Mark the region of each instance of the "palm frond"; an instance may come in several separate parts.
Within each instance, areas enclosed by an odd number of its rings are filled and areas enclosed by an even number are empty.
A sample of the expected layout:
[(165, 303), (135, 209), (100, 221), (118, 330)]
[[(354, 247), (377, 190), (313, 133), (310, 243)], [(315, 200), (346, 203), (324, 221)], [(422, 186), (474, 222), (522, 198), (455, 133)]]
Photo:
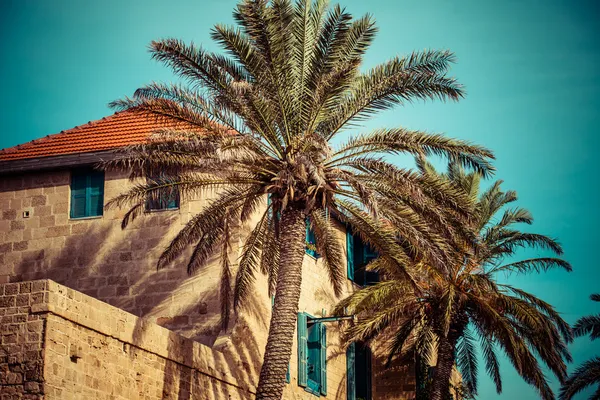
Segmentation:
[(470, 393), (477, 395), (478, 369), (477, 352), (475, 346), (475, 340), (469, 329), (467, 328), (457, 343), (456, 352), (456, 363), (462, 377), (463, 382), (467, 387)]
[(600, 338), (600, 315), (593, 315), (579, 318), (573, 328), (573, 332), (576, 337), (583, 336), (589, 334), (591, 339), (594, 340)]
[(561, 388), (559, 395), (559, 400), (571, 400), (574, 396), (590, 386), (600, 384), (600, 357), (595, 357), (585, 362), (575, 370)]
[(328, 273), (330, 281), (336, 295), (339, 296), (342, 291), (345, 274), (344, 253), (344, 249), (341, 242), (337, 236), (337, 231), (333, 224), (333, 220), (329, 218), (324, 210), (314, 210), (310, 217), (311, 225), (315, 232), (317, 252), (321, 255), (322, 259), (323, 265)]

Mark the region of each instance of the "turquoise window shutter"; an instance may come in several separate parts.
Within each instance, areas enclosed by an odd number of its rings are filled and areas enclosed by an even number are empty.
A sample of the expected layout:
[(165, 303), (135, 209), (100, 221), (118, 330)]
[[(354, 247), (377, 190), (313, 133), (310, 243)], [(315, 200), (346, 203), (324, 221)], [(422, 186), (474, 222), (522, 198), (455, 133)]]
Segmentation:
[(71, 177), (71, 193), (70, 216), (72, 218), (80, 218), (86, 216), (86, 197), (87, 179), (86, 175), (79, 172), (73, 171)]
[(354, 280), (354, 238), (348, 226), (346, 233), (347, 255), (347, 275), (349, 280)]
[[(165, 187), (157, 190), (157, 192), (152, 195), (148, 194), (146, 201), (146, 210), (160, 210), (177, 209), (180, 205), (180, 197), (179, 188), (175, 186), (171, 187)], [(161, 174), (160, 175), (146, 178), (148, 182), (153, 181), (159, 184), (166, 184), (172, 181)]]
[(99, 216), (103, 215), (104, 191), (104, 171), (91, 171), (88, 177), (89, 184), (87, 188), (86, 199), (86, 210), (87, 208), (86, 216)]
[[(306, 245), (306, 253), (309, 254), (314, 257), (318, 259), (319, 255), (316, 250), (316, 237), (314, 232), (310, 227), (310, 221), (307, 217), (306, 224), (306, 233), (305, 237)], [(310, 244), (310, 249), (309, 247)]]
[(351, 343), (348, 347), (346, 352), (347, 370), (347, 400), (356, 400), (356, 392), (355, 361), (355, 343)]
[(179, 207), (179, 191), (175, 188), (169, 188), (168, 195), (169, 196), (166, 209), (175, 209)]
[(321, 379), (320, 386), (320, 393), (325, 396), (327, 395), (327, 347), (326, 332), (326, 328), (325, 324), (319, 324), (320, 328), (320, 342), (321, 346), (320, 357), (320, 366), (321, 370), (320, 381)]
[(300, 312), (297, 319), (298, 343), (298, 385), (302, 387), (307, 387), (307, 347), (307, 318), (306, 313)]
[(71, 186), (70, 184), (71, 193), (70, 218), (78, 218), (95, 216), (99, 216), (103, 215), (104, 191), (104, 171), (95, 171), (90, 169), (74, 170), (71, 175)]

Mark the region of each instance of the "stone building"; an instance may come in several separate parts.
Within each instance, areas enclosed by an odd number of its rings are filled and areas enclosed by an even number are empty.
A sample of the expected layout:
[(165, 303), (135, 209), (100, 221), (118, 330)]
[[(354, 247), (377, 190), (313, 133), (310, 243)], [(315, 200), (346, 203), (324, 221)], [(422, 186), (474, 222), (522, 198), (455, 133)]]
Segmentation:
[[(148, 204), (144, 215), (122, 230), (123, 209), (105, 209), (105, 203), (131, 185), (125, 174), (93, 170), (94, 163), (112, 156), (113, 149), (145, 140), (161, 124), (133, 112), (122, 112), (53, 135), (0, 151), (0, 398), (103, 399), (165, 398), (170, 399), (252, 399), (266, 342), (271, 305), (265, 277), (259, 276), (251, 300), (245, 305), (225, 332), (219, 326), (219, 266), (213, 259), (191, 276), (187, 275), (185, 256), (167, 268), (156, 270), (157, 257), (169, 241), (211, 197), (187, 198), (176, 196)], [(307, 251), (304, 262), (299, 324), (284, 395), (284, 399), (414, 399), (414, 375), (411, 367), (400, 365), (384, 371), (378, 350), (354, 345), (348, 350), (341, 345), (339, 334), (341, 322), (313, 323), (311, 318), (326, 317), (337, 301), (319, 258)], [(359, 267), (370, 255), (365, 247), (340, 225), (339, 240), (348, 244), (348, 276), (343, 297), (371, 279)], [(229, 260), (235, 264), (249, 226), (241, 226)]]

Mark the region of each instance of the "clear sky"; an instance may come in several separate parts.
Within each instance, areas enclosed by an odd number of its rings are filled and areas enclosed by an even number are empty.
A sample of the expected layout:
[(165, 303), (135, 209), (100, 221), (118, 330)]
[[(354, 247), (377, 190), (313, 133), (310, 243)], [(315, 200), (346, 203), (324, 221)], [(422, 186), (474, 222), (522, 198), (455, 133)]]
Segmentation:
[[(507, 278), (555, 305), (570, 323), (582, 315), (600, 312), (600, 307), (588, 300), (589, 293), (600, 292), (600, 263), (594, 253), (600, 237), (598, 160), (600, 109), (600, 7), (595, 0), (439, 0), (419, 1), (397, 0), (341, 0), (353, 15), (374, 14), (381, 32), (366, 59), (366, 68), (396, 55), (427, 48), (454, 50), (459, 60), (452, 72), (467, 87), (468, 97), (459, 103), (420, 103), (387, 113), (369, 126), (403, 126), (439, 132), (476, 142), (496, 151), (497, 178), (505, 180), (505, 187), (519, 191), (520, 205), (531, 210), (536, 218), (532, 230), (559, 238), (575, 271)], [(110, 114), (106, 104), (148, 82), (173, 80), (170, 71), (148, 59), (147, 44), (155, 38), (175, 37), (202, 44), (215, 51), (208, 32), (215, 22), (232, 22), (231, 13), (236, 0), (160, 0), (46, 1), (0, 0), (0, 35), (3, 47), (0, 63), (0, 149), (64, 130)], [(503, 362), (504, 393), (496, 396), (490, 381), (482, 375), (479, 399), (537, 399), (537, 395)], [(576, 365), (600, 352), (600, 344), (578, 339), (572, 347)]]

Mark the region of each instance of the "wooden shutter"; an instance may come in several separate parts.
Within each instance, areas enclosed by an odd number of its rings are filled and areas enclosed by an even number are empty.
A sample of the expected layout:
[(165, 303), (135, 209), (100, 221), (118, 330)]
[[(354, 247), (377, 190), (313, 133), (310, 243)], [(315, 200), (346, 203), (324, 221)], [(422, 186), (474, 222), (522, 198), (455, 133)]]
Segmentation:
[(346, 352), (347, 370), (347, 400), (355, 400), (356, 396), (356, 392), (355, 361), (355, 343), (351, 343), (348, 347)]
[(89, 183), (87, 187), (86, 198), (86, 216), (99, 216), (103, 215), (104, 191), (104, 171), (90, 171), (88, 178)]
[(320, 356), (320, 365), (321, 371), (320, 378), (320, 391), (322, 395), (327, 396), (327, 347), (326, 332), (326, 328), (325, 324), (321, 323), (319, 324), (320, 330), (320, 343), (321, 347)]
[(354, 280), (354, 238), (349, 227), (348, 226), (346, 233), (347, 255), (347, 275), (349, 280)]
[(308, 351), (307, 342), (307, 318), (306, 313), (300, 312), (297, 319), (298, 341), (298, 385), (303, 387), (307, 387), (307, 349)]
[(86, 196), (87, 178), (85, 174), (78, 171), (73, 171), (71, 175), (71, 191), (70, 218), (80, 218), (86, 216)]

